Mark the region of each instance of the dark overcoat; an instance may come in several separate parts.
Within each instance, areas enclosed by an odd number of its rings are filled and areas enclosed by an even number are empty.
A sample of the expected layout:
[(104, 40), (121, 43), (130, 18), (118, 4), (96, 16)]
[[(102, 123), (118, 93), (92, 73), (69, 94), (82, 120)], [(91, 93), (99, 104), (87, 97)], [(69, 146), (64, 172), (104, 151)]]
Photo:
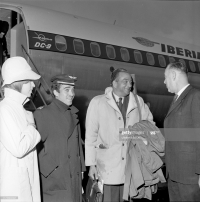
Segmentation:
[(166, 116), (164, 121), (166, 144), (166, 150), (165, 155), (167, 172), (172, 180), (184, 184), (197, 184), (198, 182), (200, 171), (200, 109), (200, 91), (196, 89), (189, 85), (183, 92), (175, 103), (171, 107), (168, 112), (167, 116)]
[(73, 106), (69, 107), (60, 101), (56, 99), (54, 99), (51, 104), (41, 109), (36, 110), (34, 114), (35, 119), (38, 131), (40, 132), (42, 140), (41, 144), (38, 147), (38, 152), (39, 166), (42, 189), (42, 197), (44, 202), (77, 202), (81, 201), (82, 188), (81, 183), (81, 172), (85, 170), (81, 141), (79, 121), (77, 113), (79, 111)]

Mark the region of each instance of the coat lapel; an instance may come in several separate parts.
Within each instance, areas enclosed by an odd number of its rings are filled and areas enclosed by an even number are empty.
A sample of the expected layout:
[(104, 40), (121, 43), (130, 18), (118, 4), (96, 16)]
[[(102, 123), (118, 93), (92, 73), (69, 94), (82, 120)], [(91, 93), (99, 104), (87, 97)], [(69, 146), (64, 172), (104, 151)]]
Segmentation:
[(137, 104), (134, 97), (132, 93), (130, 91), (129, 97), (129, 101), (127, 110), (127, 114), (129, 114), (133, 109), (137, 108)]
[[(106, 93), (106, 96), (108, 104), (112, 107), (117, 111), (120, 113), (121, 113), (121, 112), (118, 107), (115, 101), (112, 96), (112, 90), (110, 90), (110, 91)], [(129, 97), (128, 108), (127, 106), (126, 114), (130, 113), (133, 109), (137, 108), (137, 104), (134, 97), (132, 93), (130, 91)]]
[(192, 88), (192, 87), (193, 86), (189, 85), (178, 98), (176, 102), (172, 105), (171, 105), (167, 114), (165, 118), (168, 116), (169, 116), (170, 113), (178, 106), (179, 106), (179, 105), (184, 98), (185, 98)]
[(106, 95), (107, 101), (110, 106), (120, 113), (121, 113), (121, 112), (118, 107), (112, 95), (112, 91), (109, 91)]
[(73, 106), (71, 106), (69, 112), (70, 114), (71, 112), (71, 126), (70, 127), (71, 129), (68, 134), (68, 140), (70, 138), (73, 133), (74, 130), (76, 126), (79, 122), (78, 115), (77, 116), (78, 109)]
[(126, 125), (126, 114), (129, 101), (129, 96), (125, 96), (127, 97), (124, 97), (124, 101), (122, 107), (122, 112), (121, 110), (122, 114), (124, 121), (124, 125)]

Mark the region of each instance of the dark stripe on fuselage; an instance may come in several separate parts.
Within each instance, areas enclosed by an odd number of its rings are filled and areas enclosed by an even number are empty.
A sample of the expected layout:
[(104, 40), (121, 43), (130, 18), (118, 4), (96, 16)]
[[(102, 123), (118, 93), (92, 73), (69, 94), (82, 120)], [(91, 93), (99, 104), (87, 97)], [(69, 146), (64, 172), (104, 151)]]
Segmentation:
[[(150, 66), (162, 68), (164, 68), (167, 66), (161, 67), (159, 63), (158, 56), (161, 55), (165, 58), (166, 64), (166, 65), (170, 63), (169, 57), (173, 57), (177, 62), (180, 59), (184, 60), (189, 70), (189, 72), (194, 73), (200, 74), (200, 63), (197, 62), (193, 60), (189, 60), (172, 56), (171, 56), (149, 52), (141, 50), (128, 48), (114, 45), (112, 44), (101, 43), (101, 42), (87, 40), (79, 38), (83, 43), (84, 45), (84, 52), (85, 53), (81, 54), (76, 53), (74, 49), (73, 40), (78, 38), (66, 36), (49, 33), (28, 30), (29, 42), (29, 48), (32, 49), (36, 50), (40, 50), (70, 54), (89, 57), (98, 58), (123, 62), (136, 64)], [(55, 44), (55, 38), (56, 36), (60, 36), (64, 37), (67, 43), (67, 50), (63, 51), (58, 50)], [(101, 55), (98, 57), (93, 56), (91, 52), (90, 45), (91, 41), (99, 44), (101, 52)], [(110, 59), (107, 55), (106, 51), (106, 47), (107, 45), (111, 45), (115, 50), (116, 55), (115, 59)], [(129, 53), (130, 59), (129, 61), (124, 61), (121, 56), (120, 49), (121, 48), (125, 48), (127, 49)], [(137, 63), (134, 56), (134, 51), (138, 50), (142, 55), (142, 63)], [(147, 60), (147, 56), (146, 55), (147, 53), (151, 53), (153, 56), (155, 61), (154, 65), (150, 65)], [(195, 65), (195, 71), (190, 69), (189, 61), (193, 61)]]

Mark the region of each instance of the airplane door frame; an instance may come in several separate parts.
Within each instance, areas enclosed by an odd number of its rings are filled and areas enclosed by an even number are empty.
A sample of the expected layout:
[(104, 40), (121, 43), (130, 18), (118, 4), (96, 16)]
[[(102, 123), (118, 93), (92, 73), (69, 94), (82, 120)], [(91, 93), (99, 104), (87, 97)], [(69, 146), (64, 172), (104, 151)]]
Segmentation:
[(26, 54), (23, 50), (21, 46), (22, 44), (28, 53), (29, 53), (29, 46), (28, 33), (27, 31), (29, 28), (26, 23), (25, 17), (23, 13), (23, 10), (19, 7), (15, 7), (10, 5), (2, 4), (0, 2), (0, 9), (5, 9), (16, 12), (17, 14), (17, 24), (10, 28), (11, 35), (10, 33), (10, 53), (11, 57), (14, 56), (20, 56), (24, 57), (28, 62), (29, 60), (29, 59)]

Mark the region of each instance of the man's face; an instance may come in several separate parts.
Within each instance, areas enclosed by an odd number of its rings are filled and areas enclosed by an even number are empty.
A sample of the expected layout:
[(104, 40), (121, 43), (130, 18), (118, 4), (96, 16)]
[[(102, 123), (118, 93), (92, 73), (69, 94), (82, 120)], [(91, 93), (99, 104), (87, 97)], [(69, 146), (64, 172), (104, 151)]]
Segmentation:
[(174, 93), (174, 87), (173, 76), (172, 71), (167, 68), (166, 67), (165, 74), (165, 78), (164, 83), (166, 86), (168, 90), (168, 92), (173, 93)]
[(128, 73), (124, 72), (120, 72), (118, 76), (113, 83), (113, 89), (114, 93), (120, 97), (124, 97), (128, 95), (129, 95), (130, 92), (133, 84), (131, 75)]
[(75, 96), (74, 87), (74, 86), (62, 84), (60, 86), (60, 92), (58, 92), (55, 90), (54, 89), (54, 93), (56, 97), (56, 99), (57, 99), (69, 106), (72, 105), (72, 102)]

